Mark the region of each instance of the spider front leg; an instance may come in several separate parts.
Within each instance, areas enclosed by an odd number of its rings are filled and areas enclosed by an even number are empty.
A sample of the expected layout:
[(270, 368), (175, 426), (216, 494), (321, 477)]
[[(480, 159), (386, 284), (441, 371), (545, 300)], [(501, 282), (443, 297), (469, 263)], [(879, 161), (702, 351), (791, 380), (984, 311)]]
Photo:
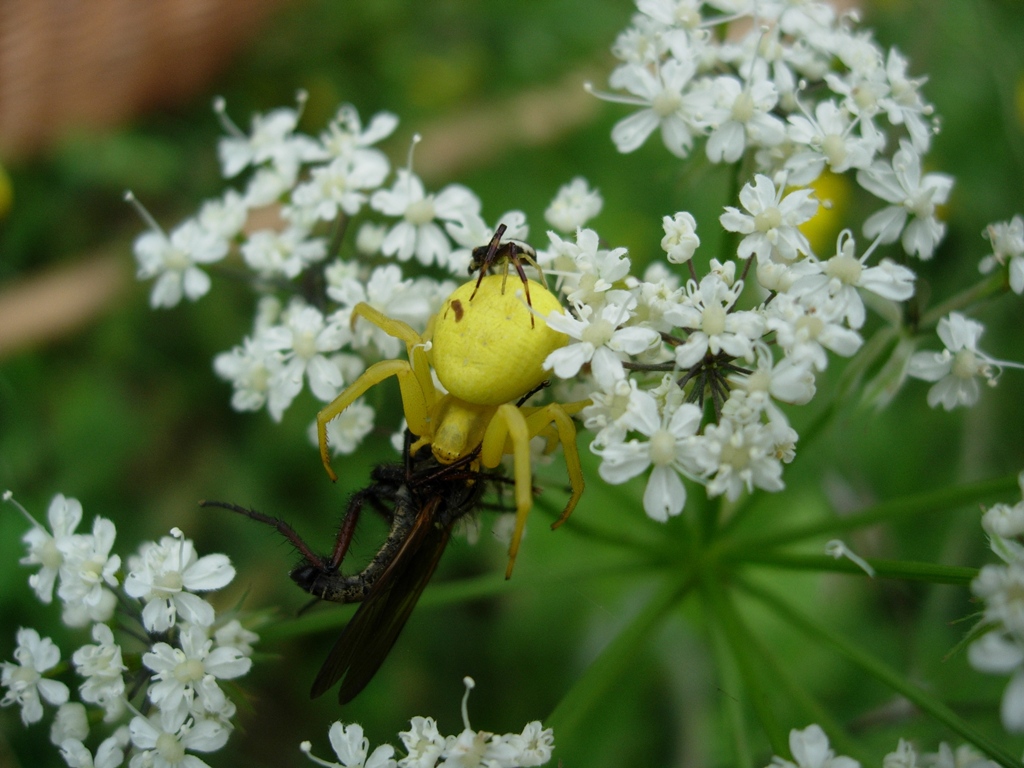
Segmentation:
[(425, 350), (426, 339), (406, 323), (388, 317), (365, 302), (360, 302), (353, 308), (351, 322), (353, 326), (360, 316), (372, 323), (389, 335), (405, 342), (409, 361), (397, 360), (381, 361), (372, 365), (330, 403), (317, 414), (317, 430), (321, 459), (331, 480), (336, 481), (338, 477), (331, 466), (326, 429), (328, 422), (339, 415), (359, 397), (373, 386), (391, 376), (398, 377), (405, 416), (410, 430), (418, 436), (429, 438), (431, 434), (428, 415), (435, 405), (438, 396), (430, 374), (430, 369)]
[[(405, 416), (410, 430), (415, 434), (423, 435), (428, 430), (428, 401), (413, 367), (407, 360), (388, 360), (374, 363), (334, 400), (317, 413), (317, 430), (321, 459), (331, 480), (336, 482), (337, 476), (331, 465), (326, 429), (329, 422), (340, 414), (350, 405), (372, 387), (391, 376), (398, 377)], [(431, 394), (435, 393), (431, 385)]]

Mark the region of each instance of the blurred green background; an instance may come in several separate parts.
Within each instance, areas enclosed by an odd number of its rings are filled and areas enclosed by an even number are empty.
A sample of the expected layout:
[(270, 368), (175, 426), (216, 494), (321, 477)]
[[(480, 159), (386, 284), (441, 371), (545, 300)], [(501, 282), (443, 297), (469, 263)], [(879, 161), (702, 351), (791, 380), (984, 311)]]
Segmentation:
[[(199, 498), (230, 500), (287, 519), (316, 546), (329, 549), (347, 493), (366, 484), (371, 466), (394, 457), (384, 439), (372, 439), (344, 462), (341, 483), (331, 486), (305, 433), (319, 404), (306, 393), (277, 425), (265, 415), (230, 411), (230, 388), (212, 373), (212, 357), (238, 343), (251, 324), (252, 298), (244, 286), (221, 283), (202, 301), (155, 313), (148, 308), (148, 286), (132, 282), (131, 240), (144, 227), (121, 197), (130, 188), (168, 229), (222, 189), (214, 149), (220, 130), (209, 104), (218, 93), (243, 129), (251, 113), (293, 103), (297, 88), (311, 93), (301, 128), (315, 134), (343, 101), (354, 103), (365, 118), (384, 108), (401, 116), (400, 136), (386, 147), (402, 165), (411, 133), (425, 133), (416, 163), (431, 187), (460, 181), (480, 194), (487, 220), (513, 207), (528, 212), (535, 242), (543, 241), (543, 210), (558, 187), (580, 173), (602, 192), (606, 207), (593, 226), (611, 246), (627, 245), (636, 265), (659, 255), (660, 217), (685, 208), (697, 216), (704, 260), (715, 254), (717, 216), (726, 200), (724, 174), (696, 157), (681, 166), (652, 140), (633, 156), (615, 154), (608, 133), (624, 108), (577, 99), (579, 82), (591, 77), (599, 87), (613, 63), (607, 48), (634, 11), (624, 0), (362, 2), (289, 2), (192, 98), (105, 130), (69, 129), (40, 153), (4, 161), (14, 198), (0, 225), (0, 310), (25, 281), (86, 264), (105, 270), (94, 311), (73, 327), (7, 347), (0, 358), (0, 483), (42, 520), (54, 492), (78, 497), (86, 513), (114, 519), (121, 555), (177, 526), (196, 541), (199, 553), (226, 552), (240, 575), (216, 602), (293, 616), (305, 599), (286, 577), (295, 556), (273, 531), (224, 512), (198, 509)], [(560, 457), (540, 475), (546, 493), (510, 583), (501, 583), (504, 549), (487, 534), (494, 516), (484, 514), (484, 540), (475, 548), (456, 540), (388, 662), (366, 692), (342, 711), (329, 695), (311, 703), (305, 693), (337, 629), (259, 644), (263, 656), (241, 684), (239, 730), (212, 765), (303, 765), (297, 743), (308, 738), (327, 757), (326, 729), (333, 719), (361, 722), (372, 744), (393, 740), (412, 715), (433, 715), (447, 734), (459, 731), (463, 675), (477, 679), (469, 707), (474, 728), (503, 732), (546, 717), (604, 646), (636, 614), (659, 581), (659, 572), (629, 551), (585, 535), (589, 528), (647, 541), (680, 535), (680, 525), (657, 526), (643, 517), (639, 484), (603, 489), (585, 449), (590, 485), (572, 521), (555, 534), (540, 523), (561, 506), (565, 481)], [(920, 288), (939, 300), (976, 279), (984, 226), (1024, 210), (1022, 111), (1024, 17), (1017, 2), (892, 2), (863, 10), (880, 43), (900, 47), (944, 122), (928, 163), (958, 179), (947, 213), (949, 232)], [(881, 414), (846, 403), (829, 429), (786, 471), (787, 491), (758, 506), (765, 521), (823, 516), (839, 498), (850, 508), (947, 483), (1002, 475), (1024, 469), (1022, 374), (1011, 369), (973, 411), (948, 414), (927, 409), (923, 383), (912, 383)], [(678, 612), (642, 645), (633, 668), (573, 733), (556, 734), (556, 757), (568, 766), (725, 765), (730, 753), (718, 726), (733, 691), (717, 680), (695, 610)], [(967, 589), (764, 572), (765, 582), (781, 587), (856, 641), (935, 689), (961, 713), (998, 735), (997, 705), (1005, 681), (968, 672), (963, 655), (943, 659), (970, 624), (950, 624), (974, 611)], [(763, 640), (793, 660), (793, 673), (822, 691), (836, 717), (882, 755), (900, 735), (917, 737), (927, 750), (948, 736), (833, 656), (758, 612), (748, 614)], [(849, 543), (866, 555), (975, 566), (991, 561), (974, 508), (855, 536)], [(17, 626), (33, 626), (72, 647), (55, 609), (42, 609), (27, 588), (21, 541), (26, 522), (7, 505), (0, 510), (0, 657), (10, 660)], [(43, 724), (24, 730), (15, 710), (0, 710), (0, 765), (58, 765)], [(1024, 360), (1022, 304), (1006, 299), (976, 313), (989, 326), (981, 346), (996, 357)], [(483, 596), (464, 597), (441, 585), (480, 576)], [(781, 691), (777, 716), (794, 728), (806, 725)], [(384, 386), (371, 394), (374, 406), (395, 408), (397, 393)], [(356, 545), (372, 551), (381, 531), (368, 527)], [(342, 621), (342, 610), (329, 605), (311, 614)], [(825, 392), (843, 367), (837, 365), (818, 385)], [(797, 429), (812, 413), (794, 413)]]

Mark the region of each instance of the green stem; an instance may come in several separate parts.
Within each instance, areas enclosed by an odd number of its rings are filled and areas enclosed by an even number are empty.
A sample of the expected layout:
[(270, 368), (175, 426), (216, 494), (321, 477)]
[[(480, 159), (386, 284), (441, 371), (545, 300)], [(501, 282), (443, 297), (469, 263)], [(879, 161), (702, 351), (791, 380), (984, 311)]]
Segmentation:
[(828, 733), (831, 742), (837, 752), (854, 757), (860, 761), (862, 765), (871, 765), (876, 762), (857, 741), (850, 737), (842, 723), (798, 681), (790, 673), (790, 666), (785, 663), (762, 642), (757, 632), (749, 630), (745, 638), (754, 654), (761, 669), (773, 676), (783, 695), (803, 710), (806, 714), (808, 723), (815, 723)]
[(772, 706), (768, 687), (762, 678), (760, 666), (754, 658), (748, 641), (750, 632), (740, 619), (731, 597), (714, 578), (708, 578), (701, 581), (704, 604), (727, 640), (731, 653), (740, 673), (747, 696), (768, 739), (774, 753), (781, 755), (788, 754), (788, 732), (779, 722)]
[[(421, 608), (425, 607), (450, 605), (502, 595), (516, 589), (535, 589), (552, 584), (566, 585), (574, 582), (618, 576), (632, 576), (659, 572), (661, 565), (640, 563), (632, 559), (596, 565), (585, 569), (578, 568), (552, 569), (516, 576), (507, 581), (499, 572), (482, 576), (432, 584), (425, 591), (418, 604)], [(282, 619), (259, 631), (263, 641), (276, 641), (339, 628), (349, 620), (357, 606), (353, 605), (322, 606), (324, 610), (317, 610), (289, 619)]]
[[(750, 739), (742, 702), (736, 695), (724, 695), (719, 698), (724, 711), (724, 719), (732, 734), (731, 741), (733, 745), (735, 756), (733, 763), (739, 768), (753, 768), (754, 764), (750, 746)], [(710, 620), (707, 627), (708, 642), (718, 671), (718, 685), (722, 691), (740, 691), (742, 684), (738, 669), (730, 652), (722, 626)]]
[(665, 581), (630, 625), (620, 632), (588, 667), (562, 699), (546, 721), (546, 725), (553, 729), (556, 736), (586, 727), (590, 711), (609, 695), (617, 681), (626, 675), (636, 658), (642, 644), (651, 637), (656, 626), (694, 586), (694, 573), (692, 568), (685, 568), (672, 579)]
[(974, 745), (1005, 768), (1020, 768), (1020, 760), (965, 721), (933, 695), (912, 684), (900, 674), (869, 653), (851, 643), (838, 632), (799, 611), (780, 598), (763, 588), (744, 580), (738, 580), (738, 584), (749, 594), (763, 602), (778, 615), (810, 636), (831, 647), (853, 664), (883, 684), (901, 695), (927, 714)]
[(923, 492), (880, 503), (861, 512), (842, 517), (834, 517), (755, 535), (739, 536), (729, 541), (720, 543), (716, 555), (734, 560), (752, 558), (771, 548), (821, 536), (834, 536), (843, 532), (860, 529), (884, 522), (896, 522), (927, 513), (934, 514), (1018, 491), (1017, 475), (1014, 474), (955, 487)]
[[(978, 575), (978, 568), (939, 565), (931, 563), (868, 558), (867, 562), (874, 570), (877, 578), (917, 581), (940, 584), (967, 585)], [(741, 559), (728, 556), (727, 561), (746, 564), (753, 564), (790, 570), (807, 570), (819, 572), (829, 572), (848, 573), (863, 576), (868, 576), (857, 564), (847, 559), (836, 559), (827, 555), (770, 552), (762, 554), (746, 554)]]
[(940, 319), (952, 311), (965, 308), (997, 294), (1004, 292), (1008, 287), (1006, 270), (998, 268), (992, 275), (948, 299), (932, 308), (921, 317), (919, 328), (929, 328), (937, 324)]
[[(678, 547), (667, 544), (663, 535), (659, 537), (642, 538), (630, 535), (630, 533), (621, 529), (605, 529), (585, 519), (583, 515), (575, 515), (558, 530), (585, 538), (597, 543), (610, 545), (618, 549), (629, 549), (649, 555), (655, 553), (670, 555), (678, 553)], [(534, 507), (553, 519), (559, 518), (562, 512), (545, 496), (536, 497)]]

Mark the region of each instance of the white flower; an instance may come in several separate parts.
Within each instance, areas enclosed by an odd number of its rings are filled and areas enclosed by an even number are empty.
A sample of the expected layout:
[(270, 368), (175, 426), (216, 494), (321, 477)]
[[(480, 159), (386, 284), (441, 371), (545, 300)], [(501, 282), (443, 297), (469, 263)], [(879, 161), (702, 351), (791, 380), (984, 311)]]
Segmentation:
[(129, 724), (131, 739), (136, 751), (130, 762), (130, 768), (209, 768), (207, 763), (186, 751), (205, 752), (217, 751), (225, 745), (230, 734), (230, 728), (224, 724), (210, 719), (182, 720), (172, 711), (160, 710), (147, 717), (135, 716)]
[(794, 761), (786, 760), (775, 755), (770, 766), (778, 766), (782, 768), (860, 768), (859, 762), (846, 756), (836, 756), (830, 747), (828, 738), (820, 726), (813, 724), (801, 731), (794, 729), (790, 731), (789, 745)]
[(793, 363), (800, 365), (812, 365), (817, 371), (825, 370), (828, 362), (826, 349), (844, 357), (852, 356), (864, 342), (857, 332), (843, 326), (832, 317), (816, 308), (804, 306), (788, 294), (778, 294), (768, 306), (766, 326), (769, 331), (775, 331), (777, 343)]
[(551, 370), (560, 378), (568, 379), (576, 376), (584, 364), (590, 363), (594, 378), (602, 386), (609, 386), (614, 380), (623, 378), (625, 374), (620, 354), (636, 355), (656, 344), (661, 337), (652, 329), (635, 326), (620, 327), (629, 317), (628, 304), (608, 303), (598, 311), (578, 305), (579, 320), (568, 313), (552, 311), (545, 320), (551, 329), (568, 335), (574, 341), (548, 355), (543, 365), (545, 370)]
[(373, 208), (389, 216), (401, 216), (402, 220), (393, 226), (385, 238), (381, 253), (406, 261), (414, 256), (424, 265), (436, 263), (444, 266), (452, 247), (444, 232), (434, 219), (457, 221), (468, 215), (479, 214), (480, 202), (474, 193), (464, 186), (451, 184), (436, 194), (427, 194), (420, 179), (408, 169), (398, 169), (396, 182), (390, 190), (377, 190), (369, 201)]
[(885, 73), (889, 86), (886, 93), (878, 98), (878, 106), (886, 112), (890, 122), (894, 125), (904, 124), (908, 130), (914, 147), (917, 151), (923, 153), (928, 150), (932, 134), (934, 130), (924, 118), (931, 115), (933, 108), (922, 100), (920, 89), (927, 78), (908, 78), (907, 73), (907, 60), (894, 48), (889, 50), (886, 62)]
[(571, 233), (582, 227), (592, 218), (598, 215), (603, 205), (603, 200), (599, 192), (590, 188), (586, 179), (582, 177), (575, 177), (570, 183), (563, 185), (545, 211), (544, 216), (549, 225), (562, 232)]
[(214, 359), (213, 367), (218, 376), (232, 383), (233, 389), (231, 404), (236, 411), (255, 411), (260, 409), (267, 401), (271, 383), (283, 366), (283, 356), (280, 351), (267, 348), (261, 335), (243, 338), (243, 343), (229, 351), (217, 355)]
[(748, 182), (740, 191), (740, 202), (748, 214), (741, 213), (736, 207), (728, 206), (720, 217), (720, 222), (727, 231), (736, 232), (745, 235), (738, 247), (737, 254), (741, 259), (748, 259), (752, 255), (756, 256), (759, 263), (770, 259), (789, 263), (802, 254), (810, 253), (810, 244), (797, 227), (813, 217), (819, 208), (812, 189), (798, 189), (784, 196), (785, 188), (784, 183), (777, 186), (769, 177), (757, 173), (753, 186)]
[[(937, 752), (924, 755), (925, 765), (935, 768), (998, 768), (998, 764), (993, 761), (987, 759), (970, 744), (962, 744), (954, 751), (947, 743), (941, 742)], [(890, 768), (887, 764), (882, 768)], [(916, 766), (908, 766), (908, 768), (916, 768)]]
[(661, 241), (661, 248), (666, 251), (668, 262), (678, 264), (689, 262), (700, 243), (700, 239), (696, 234), (697, 223), (694, 217), (689, 212), (678, 212), (672, 217), (664, 216), (662, 220), (663, 228), (665, 234)]
[(635, 399), (635, 409), (629, 416), (629, 426), (647, 437), (646, 443), (635, 440), (612, 443), (604, 447), (592, 446), (592, 450), (603, 459), (598, 471), (603, 479), (612, 484), (621, 484), (653, 467), (643, 497), (645, 511), (651, 518), (661, 522), (681, 513), (686, 501), (686, 491), (679, 474), (695, 479), (701, 475), (701, 468), (696, 457), (698, 440), (695, 436), (700, 426), (702, 411), (694, 404), (686, 403), (673, 410), (668, 409), (660, 416), (655, 398), (645, 392), (638, 392)]
[[(253, 114), (250, 135), (246, 135), (226, 118), (225, 101), (219, 97), (214, 103), (214, 108), (224, 127), (230, 135), (219, 140), (218, 150), (224, 177), (231, 178), (249, 166), (271, 163), (279, 173), (295, 176), (302, 162), (322, 157), (323, 152), (311, 138), (294, 132), (300, 116), (297, 109), (279, 108), (264, 115)], [(305, 95), (299, 93), (300, 106), (305, 100)]]
[(710, 88), (715, 102), (701, 114), (701, 123), (711, 129), (706, 146), (707, 158), (715, 163), (734, 163), (741, 157), (748, 144), (757, 147), (770, 147), (780, 144), (785, 137), (785, 126), (779, 118), (771, 114), (778, 101), (778, 90), (768, 78), (768, 73), (763, 61), (759, 60), (753, 65), (750, 79), (743, 83), (734, 76), (723, 76), (715, 78)]
[(798, 362), (786, 357), (776, 363), (766, 343), (759, 342), (755, 345), (756, 357), (756, 365), (749, 374), (738, 373), (730, 374), (729, 380), (737, 390), (746, 392), (749, 399), (760, 401), (758, 408), (767, 411), (771, 420), (786, 418), (772, 403), (772, 399), (787, 403), (802, 405), (810, 402), (815, 393), (815, 378), (808, 361)]
[(589, 393), (591, 405), (586, 406), (581, 414), (585, 426), (596, 433), (591, 445), (602, 446), (623, 441), (630, 426), (636, 418), (636, 411), (640, 407), (641, 393), (634, 378), (614, 379), (600, 391)]
[(110, 627), (104, 624), (95, 624), (91, 634), (97, 645), (87, 644), (76, 650), (72, 656), (72, 661), (79, 675), (86, 679), (79, 687), (79, 693), (83, 701), (100, 705), (105, 709), (105, 720), (109, 722), (117, 718), (123, 710), (125, 685), (123, 675), (127, 668), (123, 662), (121, 648), (116, 644)]
[(919, 758), (916, 751), (911, 743), (900, 737), (897, 748), (894, 752), (886, 754), (883, 759), (882, 768), (917, 768)]
[(511, 741), (516, 749), (515, 764), (524, 768), (543, 765), (550, 761), (554, 747), (553, 732), (550, 728), (545, 729), (539, 721), (532, 721), (525, 726), (521, 734), (512, 736)]
[(182, 717), (191, 712), (210, 714), (222, 713), (226, 705), (226, 697), (216, 684), (216, 680), (233, 679), (248, 673), (253, 661), (231, 645), (213, 648), (213, 642), (202, 627), (190, 625), (179, 634), (179, 649), (164, 642), (155, 643), (150, 651), (141, 656), (143, 664), (154, 673), (154, 682), (150, 685), (148, 694), (151, 702), (162, 710), (176, 711)]
[(115, 540), (116, 530), (113, 521), (97, 516), (93, 523), (92, 535), (77, 534), (68, 539), (64, 548), (61, 569), (61, 582), (57, 594), (65, 605), (64, 620), (69, 626), (83, 626), (90, 622), (101, 622), (109, 620), (113, 614), (116, 598), (106, 587), (116, 587), (118, 583), (116, 574), (121, 564), (120, 556), (109, 554)]
[(269, 277), (280, 275), (293, 280), (308, 266), (321, 260), (326, 256), (327, 246), (323, 238), (312, 238), (306, 226), (291, 226), (282, 231), (270, 230), (262, 230), (252, 233), (241, 248), (242, 255), (247, 265), (262, 276)]
[(76, 529), (81, 521), (83, 512), (81, 504), (77, 499), (66, 497), (62, 494), (57, 494), (52, 498), (48, 511), (48, 518), (52, 533), (48, 532), (26, 513), (33, 526), (21, 539), (28, 547), (28, 554), (19, 561), (23, 565), (41, 565), (41, 570), (29, 577), (29, 584), (36, 593), (41, 602), (48, 605), (52, 600), (54, 586), (64, 560), (64, 552), (69, 546)]
[(172, 231), (169, 237), (162, 231), (154, 226), (136, 239), (133, 248), (138, 265), (137, 279), (157, 278), (150, 296), (150, 303), (153, 308), (177, 306), (183, 294), (191, 301), (197, 300), (209, 291), (211, 284), (209, 276), (196, 265), (215, 263), (224, 258), (228, 251), (228, 243), (225, 238), (204, 228), (195, 220), (190, 219), (184, 222)]
[(1015, 636), (997, 631), (992, 631), (983, 635), (968, 646), (968, 659), (972, 667), (982, 672), (993, 674), (1011, 674), (1011, 678), (1004, 692), (1000, 709), (1001, 720), (1005, 729), (1012, 733), (1024, 733), (1024, 649), (1019, 635)]
[(103, 740), (98, 747), (94, 757), (80, 740), (66, 739), (60, 746), (61, 754), (69, 768), (117, 768), (124, 762), (124, 751), (130, 740), (129, 730), (127, 726), (121, 726), (111, 736)]
[(1004, 628), (1017, 638), (1024, 640), (1024, 563), (1016, 562), (1005, 565), (990, 564), (983, 566), (971, 585), (972, 592), (985, 601), (984, 619), (988, 623)]
[(407, 756), (401, 761), (402, 768), (434, 768), (445, 747), (445, 738), (441, 735), (433, 718), (416, 716), (410, 720), (410, 729), (399, 734)]
[(918, 352), (911, 357), (908, 370), (910, 376), (928, 381), (936, 382), (928, 392), (927, 403), (933, 408), (940, 404), (948, 411), (959, 405), (970, 406), (977, 402), (980, 392), (978, 377), (984, 378), (990, 385), (994, 385), (997, 373), (992, 369), (1011, 364), (994, 360), (976, 347), (984, 329), (983, 324), (953, 312), (938, 322), (937, 332), (946, 349), (941, 352)]
[(62, 682), (45, 678), (41, 675), (56, 666), (60, 660), (60, 650), (50, 638), (41, 638), (36, 630), (29, 628), (20, 628), (17, 633), (17, 646), (13, 654), (17, 663), (1, 662), (0, 685), (7, 689), (0, 703), (0, 707), (17, 703), (21, 708), (21, 720), (27, 725), (40, 721), (43, 714), (41, 698), (51, 705), (60, 706), (68, 701), (69, 693), (68, 687)]
[(931, 259), (936, 246), (945, 234), (945, 224), (937, 221), (936, 207), (947, 202), (953, 183), (952, 177), (939, 173), (922, 174), (920, 156), (909, 141), (902, 140), (898, 151), (894, 154), (891, 166), (887, 161), (877, 160), (869, 167), (858, 171), (857, 180), (862, 187), (891, 205), (871, 215), (864, 223), (863, 233), (870, 238), (879, 237), (882, 243), (894, 242), (902, 236), (902, 244), (905, 251), (924, 260)]
[(775, 492), (783, 489), (781, 462), (776, 454), (775, 438), (770, 426), (759, 423), (737, 424), (724, 418), (719, 423), (706, 426), (700, 446), (701, 451), (696, 458), (704, 472), (710, 476), (706, 485), (709, 497), (724, 495), (730, 501), (735, 501), (743, 491), (753, 492), (754, 488)]
[(197, 218), (200, 225), (208, 232), (226, 241), (230, 241), (241, 233), (248, 216), (248, 208), (245, 200), (235, 189), (228, 189), (221, 198), (217, 198), (206, 201), (202, 206)]
[(762, 314), (756, 311), (733, 310), (734, 306), (743, 290), (743, 281), (738, 281), (730, 286), (714, 272), (705, 275), (699, 285), (691, 279), (687, 284), (685, 297), (677, 306), (666, 311), (665, 318), (675, 326), (689, 330), (685, 343), (675, 348), (676, 364), (680, 369), (687, 370), (701, 362), (706, 354), (716, 355), (723, 353), (735, 358), (753, 359), (753, 342), (764, 333), (765, 320)]
[(861, 136), (854, 135), (853, 130), (857, 123), (846, 110), (829, 99), (816, 104), (814, 115), (791, 115), (788, 119), (790, 124), (788, 135), (791, 141), (801, 147), (786, 160), (785, 167), (789, 172), (787, 180), (790, 185), (806, 185), (817, 179), (827, 164), (833, 173), (842, 173), (852, 168), (865, 168), (870, 164), (876, 152), (880, 150), (884, 142), (883, 135), (872, 130), (870, 122), (861, 122)]
[[(243, 196), (246, 205), (251, 208), (259, 208), (278, 204), (283, 196), (295, 185), (298, 175), (298, 167), (283, 169), (275, 167), (264, 166), (257, 169), (248, 182)], [(286, 209), (281, 209), (283, 214)]]
[(576, 286), (566, 294), (570, 302), (582, 304), (591, 304), (596, 308), (604, 304), (607, 292), (618, 282), (624, 279), (629, 273), (631, 265), (626, 248), (622, 247), (609, 250), (600, 248), (600, 239), (593, 229), (578, 229), (576, 235), (576, 249), (572, 252), (577, 274), (571, 276)]
[(391, 135), (400, 121), (397, 116), (389, 112), (379, 112), (372, 117), (368, 126), (364, 129), (356, 108), (350, 104), (343, 104), (325, 132), (320, 136), (321, 143), (330, 156), (335, 157), (347, 155), (356, 155), (370, 151), (370, 147)]
[(310, 742), (303, 742), (300, 747), (312, 761), (328, 768), (395, 768), (394, 749), (391, 745), (379, 745), (368, 758), (369, 741), (365, 736), (362, 728), (359, 724), (344, 725), (339, 721), (332, 724), (329, 730), (329, 740), (339, 762), (335, 763), (328, 762), (314, 756), (310, 753), (311, 747)]
[(274, 374), (268, 389), (268, 409), (276, 421), (302, 389), (304, 379), (308, 378), (310, 389), (317, 398), (325, 402), (334, 398), (344, 383), (340, 369), (326, 355), (340, 349), (349, 337), (349, 330), (338, 321), (326, 321), (320, 310), (296, 300), (285, 314), (282, 324), (269, 329), (262, 335), (262, 343), (270, 350), (278, 350), (282, 355), (283, 366)]
[(983, 259), (979, 265), (980, 271), (985, 274), (989, 273), (998, 265), (1002, 266), (1009, 263), (1009, 280), (1011, 289), (1018, 295), (1024, 293), (1024, 217), (1018, 214), (1009, 221), (990, 224), (983, 235), (992, 243), (993, 253)]
[(253, 644), (259, 641), (259, 635), (245, 628), (238, 619), (233, 619), (215, 630), (214, 635), (215, 646), (219, 648), (234, 648), (244, 656), (250, 656), (253, 652)]
[(913, 295), (916, 276), (913, 271), (888, 259), (873, 267), (864, 266), (870, 249), (858, 259), (855, 255), (855, 242), (850, 230), (843, 230), (838, 239), (836, 255), (823, 262), (810, 258), (800, 262), (792, 268), (796, 278), (786, 292), (808, 306), (826, 308), (826, 315), (844, 317), (851, 328), (860, 329), (865, 320), (865, 308), (857, 287), (894, 301), (904, 301)]
[(510, 768), (514, 766), (514, 749), (508, 745), (503, 737), (486, 731), (477, 731), (467, 728), (456, 736), (447, 738), (445, 749), (442, 755), (445, 759), (438, 764), (438, 768)]
[(192, 592), (215, 590), (226, 586), (234, 577), (235, 571), (226, 555), (214, 554), (199, 558), (190, 539), (185, 539), (179, 530), (174, 529), (171, 536), (163, 537), (159, 543), (150, 542), (142, 547), (139, 555), (128, 562), (130, 570), (124, 584), (126, 594), (145, 601), (142, 617), (144, 626), (151, 632), (162, 632), (174, 625), (179, 613), (184, 621), (206, 627), (213, 623), (215, 616), (214, 607)]
[(386, 157), (377, 150), (365, 150), (355, 154), (344, 154), (337, 157), (328, 164), (312, 169), (309, 181), (296, 187), (290, 200), (296, 206), (308, 209), (313, 218), (331, 221), (337, 216), (339, 210), (350, 216), (356, 215), (368, 199), (363, 190), (374, 190), (382, 184), (390, 169)]
[(87, 739), (89, 732), (89, 727), (85, 705), (78, 702), (68, 702), (59, 706), (50, 729), (50, 740), (52, 744), (59, 746), (66, 740), (71, 739), (81, 741)]
[(621, 120), (612, 128), (611, 139), (620, 153), (633, 152), (641, 146), (655, 129), (660, 128), (662, 140), (668, 150), (677, 157), (685, 158), (692, 147), (694, 133), (700, 133), (695, 121), (707, 99), (701, 92), (687, 91), (688, 86), (696, 71), (696, 62), (691, 56), (684, 60), (672, 59), (660, 65), (654, 74), (645, 65), (627, 64), (615, 70), (609, 80), (611, 87), (627, 90), (632, 96), (600, 93), (590, 89), (592, 93), (603, 99), (643, 107), (639, 111)]

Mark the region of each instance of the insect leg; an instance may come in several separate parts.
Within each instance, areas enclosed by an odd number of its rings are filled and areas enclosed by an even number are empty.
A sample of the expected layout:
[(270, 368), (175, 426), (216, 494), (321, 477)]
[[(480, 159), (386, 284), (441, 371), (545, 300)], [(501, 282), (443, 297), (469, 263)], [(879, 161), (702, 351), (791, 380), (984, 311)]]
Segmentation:
[(226, 502), (201, 500), (198, 505), (202, 507), (218, 507), (241, 514), (261, 523), (268, 524), (289, 541), (310, 564), (322, 565), (324, 559), (315, 554), (291, 526), (283, 520), (234, 504)]

